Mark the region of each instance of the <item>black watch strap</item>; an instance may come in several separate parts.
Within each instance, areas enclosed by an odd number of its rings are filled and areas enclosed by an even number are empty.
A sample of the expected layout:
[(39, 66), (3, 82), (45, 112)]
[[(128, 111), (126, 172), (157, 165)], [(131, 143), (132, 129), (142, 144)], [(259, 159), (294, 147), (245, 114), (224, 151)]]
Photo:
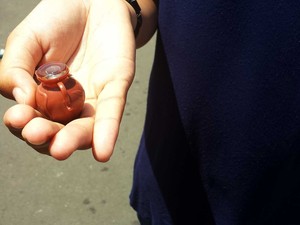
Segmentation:
[(137, 18), (137, 22), (134, 32), (136, 38), (139, 32), (139, 30), (142, 24), (142, 18), (141, 9), (137, 1), (138, 0), (126, 0), (133, 8), (135, 11)]

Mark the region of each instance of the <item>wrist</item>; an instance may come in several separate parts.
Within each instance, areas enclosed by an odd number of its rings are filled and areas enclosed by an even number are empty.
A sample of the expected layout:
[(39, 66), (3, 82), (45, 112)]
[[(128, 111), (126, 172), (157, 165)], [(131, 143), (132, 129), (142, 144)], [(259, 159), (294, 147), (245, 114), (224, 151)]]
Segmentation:
[(133, 26), (135, 37), (137, 37), (141, 26), (142, 24), (142, 18), (141, 9), (137, 1), (138, 0), (124, 0), (126, 1), (131, 14), (131, 19)]

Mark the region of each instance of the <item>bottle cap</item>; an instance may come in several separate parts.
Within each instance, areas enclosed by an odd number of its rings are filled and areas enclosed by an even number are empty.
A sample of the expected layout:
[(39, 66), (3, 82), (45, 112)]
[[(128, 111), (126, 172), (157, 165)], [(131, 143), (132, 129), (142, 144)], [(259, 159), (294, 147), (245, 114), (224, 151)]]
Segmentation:
[(37, 77), (37, 79), (43, 83), (51, 84), (59, 82), (65, 79), (69, 74), (69, 69), (66, 64), (57, 62), (52, 62), (45, 64), (38, 68), (35, 73)]

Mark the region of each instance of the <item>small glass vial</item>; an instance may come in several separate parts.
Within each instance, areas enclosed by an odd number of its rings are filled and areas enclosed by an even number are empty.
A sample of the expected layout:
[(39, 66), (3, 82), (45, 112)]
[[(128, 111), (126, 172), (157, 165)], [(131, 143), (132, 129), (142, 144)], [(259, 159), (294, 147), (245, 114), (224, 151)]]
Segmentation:
[(66, 64), (57, 62), (50, 62), (52, 63), (45, 64), (38, 68), (35, 73), (38, 80), (41, 82), (38, 87), (36, 93), (36, 102), (38, 110), (46, 117), (53, 121), (65, 124), (79, 117), (84, 105), (85, 98), (85, 94), (84, 90), (78, 81), (71, 77), (69, 73), (69, 69)]

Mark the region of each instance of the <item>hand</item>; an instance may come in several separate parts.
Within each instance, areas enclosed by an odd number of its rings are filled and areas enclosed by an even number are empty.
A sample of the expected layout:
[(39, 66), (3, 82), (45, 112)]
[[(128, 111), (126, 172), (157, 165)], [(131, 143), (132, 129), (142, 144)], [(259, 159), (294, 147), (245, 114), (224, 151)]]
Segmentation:
[[(19, 103), (7, 110), (4, 116), (4, 122), (13, 134), (25, 141), (36, 150), (41, 153), (48, 154), (59, 160), (67, 159), (75, 150), (92, 148), (95, 159), (99, 161), (107, 161), (111, 157), (117, 137), (128, 90), (133, 80), (135, 64), (135, 42), (131, 17), (134, 13), (128, 4), (123, 0), (108, 1), (104, 0), (43, 0), (11, 34), (8, 39), (4, 56), (0, 68), (0, 90), (2, 95), (15, 100)], [(72, 121), (65, 125), (54, 122), (42, 117), (41, 113), (36, 110), (35, 99), (35, 93), (37, 85), (32, 77), (37, 66), (50, 61), (58, 61), (66, 63), (70, 68), (70, 72), (84, 87), (86, 94), (86, 101), (81, 118)]]

